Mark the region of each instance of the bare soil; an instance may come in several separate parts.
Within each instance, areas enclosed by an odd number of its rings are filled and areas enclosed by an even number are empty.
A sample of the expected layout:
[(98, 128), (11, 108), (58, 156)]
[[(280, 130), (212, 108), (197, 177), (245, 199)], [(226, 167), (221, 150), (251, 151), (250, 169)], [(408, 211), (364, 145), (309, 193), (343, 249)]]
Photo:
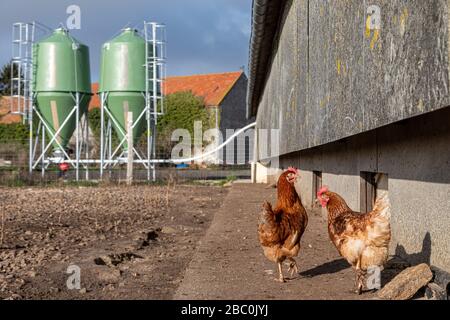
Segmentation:
[[(80, 188), (28, 188), (0, 189), (0, 299), (170, 299), (184, 276), (184, 272), (196, 249), (199, 239), (204, 235), (212, 220), (216, 209), (220, 207), (227, 193), (227, 189), (218, 187), (186, 186), (166, 187), (140, 186), (136, 187)], [(69, 290), (66, 283), (69, 277), (68, 266), (79, 266), (81, 273), (81, 290)]]

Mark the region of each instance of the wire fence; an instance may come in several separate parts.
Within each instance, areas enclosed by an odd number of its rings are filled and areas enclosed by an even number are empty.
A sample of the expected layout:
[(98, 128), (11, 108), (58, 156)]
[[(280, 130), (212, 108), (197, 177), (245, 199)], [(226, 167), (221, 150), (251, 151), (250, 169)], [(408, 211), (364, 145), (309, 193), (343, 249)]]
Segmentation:
[(0, 168), (28, 168), (29, 150), (29, 142), (21, 140), (2, 140), (0, 143)]
[[(250, 162), (252, 158), (251, 144), (248, 140), (246, 144), (232, 144), (203, 161), (185, 163), (184, 165), (162, 164), (157, 165), (156, 174), (157, 181), (176, 180), (182, 182), (192, 181), (217, 180), (250, 179)], [(29, 140), (0, 140), (0, 185), (29, 185), (53, 182), (61, 179), (61, 172), (56, 164), (49, 166), (43, 173), (40, 163), (30, 175), (29, 168)], [(126, 181), (126, 164), (118, 164), (107, 168), (104, 172), (103, 179), (112, 182), (119, 182)], [(100, 165), (93, 164), (86, 167), (81, 167), (79, 174), (81, 180), (100, 180)], [(147, 181), (148, 173), (144, 166), (137, 164), (134, 170), (134, 181)], [(168, 148), (158, 148), (156, 155), (156, 159), (168, 159), (173, 156)], [(99, 143), (90, 143), (89, 153), (91, 159), (99, 159)], [(62, 177), (66, 180), (76, 180), (76, 175), (73, 168)], [(135, 147), (141, 155), (146, 156), (146, 143), (140, 143)], [(39, 147), (36, 152), (37, 158), (42, 151)], [(180, 153), (179, 157), (183, 158), (188, 155)], [(73, 150), (68, 154), (73, 157)], [(196, 154), (192, 149), (191, 155)]]

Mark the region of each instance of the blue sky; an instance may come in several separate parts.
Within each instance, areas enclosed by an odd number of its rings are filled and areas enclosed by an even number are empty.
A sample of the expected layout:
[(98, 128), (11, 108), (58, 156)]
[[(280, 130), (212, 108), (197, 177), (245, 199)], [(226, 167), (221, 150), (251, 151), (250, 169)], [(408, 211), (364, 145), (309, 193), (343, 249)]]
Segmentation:
[(100, 60), (100, 49), (102, 44), (113, 37), (126, 25), (141, 27), (143, 20), (162, 22), (167, 25), (168, 54), (168, 75), (182, 75), (234, 71), (239, 70), (241, 66), (247, 66), (249, 42), (251, 27), (251, 12), (252, 0), (128, 0), (124, 1), (90, 0), (1, 0), (0, 5), (0, 66), (10, 60), (11, 52), (11, 33), (12, 23), (21, 22), (38, 21), (52, 28), (56, 28), (61, 23), (65, 23), (67, 19), (66, 9), (70, 5), (80, 5), (82, 15), (81, 30), (72, 30), (72, 35), (90, 47), (92, 76), (95, 82), (98, 78), (98, 68)]

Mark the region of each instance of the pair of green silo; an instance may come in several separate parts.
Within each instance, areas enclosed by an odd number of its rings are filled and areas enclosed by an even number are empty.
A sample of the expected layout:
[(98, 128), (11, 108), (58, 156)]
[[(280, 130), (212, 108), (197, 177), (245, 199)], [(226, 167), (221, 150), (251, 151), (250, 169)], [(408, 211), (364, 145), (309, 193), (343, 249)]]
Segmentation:
[[(87, 113), (92, 94), (91, 87), (89, 48), (72, 37), (63, 29), (57, 29), (52, 35), (36, 43), (33, 49), (34, 67), (33, 90), (36, 95), (36, 106), (52, 135), (59, 133), (52, 145), (57, 153), (62, 148), (66, 148), (76, 128), (76, 112), (69, 116), (76, 106), (76, 96), (79, 96), (79, 118)], [(113, 127), (120, 140), (124, 139), (126, 131), (126, 120), (128, 112), (132, 112), (135, 122), (145, 109), (147, 43), (135, 29), (125, 29), (119, 36), (108, 42), (102, 47), (102, 57), (99, 93), (106, 93), (106, 103), (111, 114), (115, 119)], [(145, 121), (146, 117), (142, 117), (134, 127), (133, 136), (136, 141), (146, 129)], [(126, 152), (127, 146), (126, 142), (123, 146)], [(149, 47), (149, 53), (153, 49)]]

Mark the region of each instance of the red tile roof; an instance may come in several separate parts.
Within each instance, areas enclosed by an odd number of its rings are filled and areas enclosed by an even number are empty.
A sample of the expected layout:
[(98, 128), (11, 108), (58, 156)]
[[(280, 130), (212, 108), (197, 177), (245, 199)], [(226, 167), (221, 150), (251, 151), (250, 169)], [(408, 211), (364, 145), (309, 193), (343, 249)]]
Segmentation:
[(5, 124), (22, 123), (22, 117), (19, 115), (14, 115), (10, 113), (10, 97), (4, 97), (0, 98), (0, 124)]
[(206, 106), (219, 106), (223, 100), (241, 76), (243, 71), (226, 73), (216, 74), (194, 75), (190, 76), (170, 77), (166, 79), (166, 94), (170, 94), (185, 91), (191, 91), (194, 95), (199, 96), (204, 98)]
[[(199, 96), (204, 98), (206, 106), (220, 106), (223, 100), (244, 72), (240, 71), (236, 72), (213, 74), (195, 75), (187, 76), (167, 77), (165, 84), (165, 93), (170, 94), (178, 92), (191, 91), (194, 95)], [(100, 99), (98, 95), (94, 95), (90, 104), (90, 110), (93, 108), (100, 107)], [(98, 92), (98, 83), (93, 83), (92, 88), (93, 92)]]

